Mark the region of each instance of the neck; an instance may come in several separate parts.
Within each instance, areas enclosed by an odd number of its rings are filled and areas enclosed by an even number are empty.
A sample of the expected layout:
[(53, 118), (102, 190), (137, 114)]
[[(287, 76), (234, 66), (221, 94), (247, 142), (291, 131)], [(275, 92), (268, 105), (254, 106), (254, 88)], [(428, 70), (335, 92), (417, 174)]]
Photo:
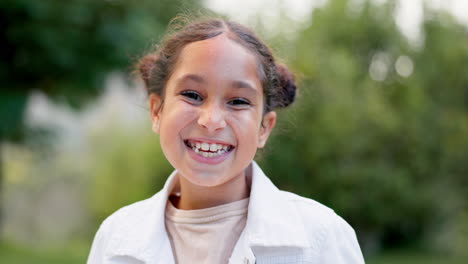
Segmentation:
[(183, 176), (179, 176), (180, 186), (180, 198), (173, 202), (176, 208), (184, 210), (190, 210), (208, 208), (248, 198), (250, 193), (249, 183), (251, 175), (245, 174), (247, 172), (250, 174), (250, 165), (242, 174), (234, 177), (229, 181), (217, 186), (208, 186), (210, 187), (196, 185), (186, 180)]

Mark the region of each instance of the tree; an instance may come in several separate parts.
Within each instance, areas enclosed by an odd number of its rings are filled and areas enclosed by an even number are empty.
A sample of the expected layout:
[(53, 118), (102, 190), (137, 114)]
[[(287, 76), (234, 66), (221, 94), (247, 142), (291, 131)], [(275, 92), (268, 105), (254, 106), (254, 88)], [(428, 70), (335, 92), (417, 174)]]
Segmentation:
[(291, 64), (304, 78), (300, 86), (300, 98), (292, 110), (294, 116), (280, 115), (287, 120), (279, 123), (280, 131), (272, 139), (273, 149), (267, 152), (262, 163), (275, 182), (285, 188), (320, 201), (334, 209), (355, 227), (363, 247), (369, 254), (382, 246), (388, 247), (420, 241), (432, 229), (456, 214), (453, 203), (463, 204), (466, 211), (468, 143), (466, 139), (468, 119), (468, 81), (466, 73), (468, 58), (468, 36), (466, 28), (456, 23), (449, 15), (427, 10), (423, 28), (425, 38), (420, 48), (412, 47), (396, 27), (393, 16), (395, 3), (391, 1), (381, 4), (365, 0), (359, 8), (346, 0), (330, 0), (324, 7), (314, 11), (309, 23), (297, 35), (294, 49), (290, 49)]
[[(25, 136), (24, 113), (30, 91), (39, 90), (51, 97), (69, 104), (76, 108), (81, 107), (88, 100), (99, 94), (103, 80), (107, 73), (114, 70), (127, 70), (138, 54), (161, 35), (171, 18), (184, 9), (195, 7), (196, 3), (182, 0), (174, 1), (167, 0), (161, 1), (119, 1), (73, 0), (69, 1), (51, 0), (40, 1), (28, 0), (4, 0), (0, 4), (0, 86), (0, 142), (7, 140), (21, 142)], [(2, 179), (0, 159), (0, 192)]]

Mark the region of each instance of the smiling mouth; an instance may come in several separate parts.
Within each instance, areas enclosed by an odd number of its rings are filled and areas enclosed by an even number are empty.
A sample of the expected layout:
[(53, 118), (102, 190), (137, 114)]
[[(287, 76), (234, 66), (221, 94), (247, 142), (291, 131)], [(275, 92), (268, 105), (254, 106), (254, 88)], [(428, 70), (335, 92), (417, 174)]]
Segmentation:
[(188, 140), (184, 140), (185, 145), (193, 150), (197, 154), (207, 158), (216, 157), (226, 153), (232, 151), (235, 147), (231, 145), (218, 144), (214, 143), (210, 143), (198, 141)]

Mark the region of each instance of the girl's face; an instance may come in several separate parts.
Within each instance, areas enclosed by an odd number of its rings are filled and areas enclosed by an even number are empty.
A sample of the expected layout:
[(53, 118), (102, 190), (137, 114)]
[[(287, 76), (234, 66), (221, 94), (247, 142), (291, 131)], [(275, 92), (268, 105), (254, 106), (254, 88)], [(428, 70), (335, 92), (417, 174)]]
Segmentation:
[(263, 115), (264, 100), (261, 82), (257, 73), (257, 62), (255, 57), (247, 50), (222, 34), (213, 38), (188, 44), (181, 52), (178, 61), (165, 89), (164, 102), (160, 109), (162, 98), (152, 93), (149, 98), (154, 131), (160, 135), (161, 147), (167, 159), (178, 171), (180, 175), (193, 184), (201, 186), (219, 186), (239, 176), (244, 176), (247, 167), (253, 159), (257, 149), (263, 147), (276, 121), (276, 112), (270, 112)]

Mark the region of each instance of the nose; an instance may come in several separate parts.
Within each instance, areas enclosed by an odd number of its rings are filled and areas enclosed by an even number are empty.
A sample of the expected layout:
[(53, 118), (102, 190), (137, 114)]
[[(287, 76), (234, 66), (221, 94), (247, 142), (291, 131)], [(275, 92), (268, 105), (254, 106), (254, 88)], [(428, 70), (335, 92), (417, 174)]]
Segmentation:
[(200, 112), (198, 120), (198, 124), (206, 129), (210, 133), (216, 132), (218, 130), (223, 129), (226, 125), (224, 114), (225, 114), (223, 109), (217, 102), (211, 102), (206, 104), (200, 108)]

